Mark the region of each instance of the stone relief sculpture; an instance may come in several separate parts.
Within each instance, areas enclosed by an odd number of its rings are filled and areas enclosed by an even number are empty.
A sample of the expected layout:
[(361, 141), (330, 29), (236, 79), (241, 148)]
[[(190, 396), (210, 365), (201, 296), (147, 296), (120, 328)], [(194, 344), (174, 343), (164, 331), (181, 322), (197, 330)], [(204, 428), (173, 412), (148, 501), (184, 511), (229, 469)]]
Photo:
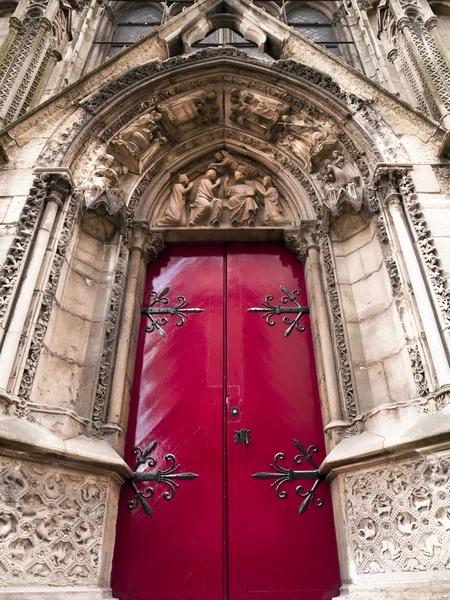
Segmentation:
[(305, 113), (291, 116), (286, 115), (282, 116), (283, 130), (279, 137), (279, 141), (284, 145), (289, 146), (296, 155), (303, 161), (308, 172), (313, 172), (319, 169), (325, 158), (331, 151), (337, 148), (338, 144), (338, 140), (328, 128), (326, 124), (317, 122)]
[[(288, 227), (292, 225), (291, 221), (284, 213), (284, 202), (270, 176), (262, 176), (256, 167), (244, 162), (240, 164), (237, 159), (224, 149), (214, 155), (214, 162), (209, 163), (206, 172), (202, 175), (189, 177), (185, 174), (180, 175), (177, 183), (173, 185), (169, 200), (161, 217), (155, 220), (155, 227), (182, 227), (187, 225), (191, 227)], [(190, 200), (188, 194), (193, 190)], [(224, 174), (218, 179), (218, 173)]]
[(175, 227), (185, 225), (185, 207), (187, 194), (191, 191), (194, 183), (189, 181), (187, 174), (179, 174), (178, 182), (173, 185), (172, 191), (167, 208), (166, 209), (163, 218), (159, 220), (156, 224), (159, 227)]
[(214, 91), (197, 91), (170, 102), (158, 104), (158, 109), (164, 117), (164, 123), (172, 136), (176, 139), (180, 133), (180, 127), (184, 129), (192, 129), (198, 126), (206, 126), (218, 121), (220, 118), (219, 106), (217, 102), (217, 93)]
[(444, 570), (448, 568), (450, 557), (450, 507), (448, 502), (450, 465), (448, 457), (424, 457), (399, 462), (386, 463), (383, 469), (375, 469), (344, 476), (345, 492), (348, 508), (348, 532), (357, 573), (364, 574), (394, 572), (403, 573)]
[(191, 217), (189, 223), (192, 226), (199, 226), (209, 224), (218, 227), (223, 206), (222, 200), (214, 196), (214, 191), (220, 186), (221, 180), (217, 179), (217, 174), (214, 169), (210, 169), (205, 173), (205, 178), (201, 180), (194, 203), (191, 206)]
[(228, 199), (228, 204), (230, 211), (231, 224), (234, 226), (254, 226), (256, 213), (258, 212), (258, 206), (255, 200), (256, 193), (256, 189), (245, 180), (244, 175), (241, 171), (236, 170), (234, 174), (235, 183), (229, 187), (228, 183), (229, 179), (227, 175), (224, 179), (224, 192)]
[(109, 154), (104, 154), (99, 160), (100, 164), (94, 172), (94, 181), (90, 190), (85, 193), (85, 205), (88, 210), (94, 210), (101, 205), (105, 207), (109, 215), (115, 215), (119, 214), (125, 210), (125, 196), (119, 185), (119, 176), (128, 172), (127, 167), (122, 167), (116, 164), (113, 156)]
[(144, 160), (148, 155), (151, 148), (155, 150), (157, 146), (156, 141), (163, 145), (167, 140), (163, 133), (160, 124), (163, 115), (154, 109), (150, 113), (143, 114), (115, 136), (108, 145), (108, 150), (120, 163), (124, 165), (132, 172), (137, 174), (141, 173)]
[(363, 198), (363, 184), (361, 176), (358, 169), (354, 164), (344, 157), (342, 153), (336, 150), (332, 154), (332, 160), (326, 160), (324, 165), (325, 195), (322, 214), (323, 224), (324, 231), (328, 231), (330, 218), (339, 216), (342, 205), (347, 201), (358, 214), (361, 210)]
[(267, 140), (274, 140), (280, 125), (280, 120), (283, 115), (287, 115), (290, 109), (289, 104), (248, 90), (242, 90), (235, 88), (231, 90), (230, 100), (231, 102), (231, 109), (230, 120), (235, 122), (239, 125), (264, 135)]
[(274, 186), (271, 177), (265, 175), (262, 185), (255, 183), (258, 192), (264, 199), (266, 211), (265, 224), (279, 226), (288, 225), (288, 226), (292, 224), (290, 220), (286, 218), (283, 214), (278, 190)]

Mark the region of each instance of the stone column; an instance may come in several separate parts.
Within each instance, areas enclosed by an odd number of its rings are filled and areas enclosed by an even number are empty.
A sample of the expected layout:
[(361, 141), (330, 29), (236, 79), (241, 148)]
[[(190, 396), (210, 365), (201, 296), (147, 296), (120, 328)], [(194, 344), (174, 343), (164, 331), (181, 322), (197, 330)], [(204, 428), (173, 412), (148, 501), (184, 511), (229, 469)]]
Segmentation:
[(12, 312), (8, 326), (4, 336), (0, 352), (0, 391), (7, 391), (9, 381), (32, 298), (41, 269), (50, 238), (58, 212), (69, 196), (72, 187), (68, 173), (45, 173), (41, 176), (46, 180), (47, 192), (44, 202), (44, 209), (31, 253), (23, 271), (24, 275), (19, 285)]
[(333, 445), (339, 441), (337, 430), (347, 425), (342, 418), (342, 412), (334, 353), (334, 345), (322, 276), (320, 257), (320, 247), (318, 241), (318, 227), (316, 221), (303, 221), (299, 233), (286, 233), (285, 238), (286, 246), (295, 253), (297, 257), (304, 265), (310, 308), (312, 330), (320, 395), (323, 407), (326, 407), (327, 419), (325, 423), (325, 431), (331, 431)]
[(425, 334), (427, 338), (430, 352), (436, 373), (439, 387), (450, 384), (450, 367), (437, 321), (425, 279), (414, 246), (410, 233), (407, 220), (403, 208), (400, 196), (396, 193), (391, 193), (385, 199), (398, 239), (404, 258), (422, 322)]
[[(155, 260), (164, 247), (162, 234), (152, 233), (145, 224), (134, 224), (130, 244), (130, 252), (121, 320), (119, 326), (119, 336), (115, 362), (107, 424), (105, 428), (116, 432), (116, 436), (122, 435), (122, 440), (127, 421), (130, 391), (135, 359), (135, 348), (132, 343), (134, 338), (137, 343), (137, 337), (142, 297), (148, 263)], [(120, 440), (117, 436), (116, 443)]]

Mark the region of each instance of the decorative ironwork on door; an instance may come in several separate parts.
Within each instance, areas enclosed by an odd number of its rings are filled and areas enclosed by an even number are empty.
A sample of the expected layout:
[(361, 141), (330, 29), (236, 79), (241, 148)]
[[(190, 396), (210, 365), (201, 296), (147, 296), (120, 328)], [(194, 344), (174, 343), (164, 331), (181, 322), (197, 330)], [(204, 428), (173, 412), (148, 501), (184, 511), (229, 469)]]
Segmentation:
[(287, 469), (280, 465), (279, 461), (284, 461), (285, 457), (284, 453), (277, 453), (274, 458), (274, 464), (269, 465), (274, 472), (259, 472), (252, 475), (253, 479), (274, 480), (271, 486), (275, 491), (278, 498), (283, 499), (287, 498), (288, 493), (285, 489), (281, 491), (281, 487), (286, 483), (301, 480), (314, 480), (312, 488), (306, 491), (302, 485), (297, 486), (296, 492), (299, 497), (305, 498), (299, 509), (299, 515), (302, 515), (307, 509), (310, 502), (317, 507), (323, 506), (323, 500), (316, 496), (316, 490), (323, 477), (319, 472), (319, 468), (313, 458), (312, 453), (318, 453), (318, 448), (312, 444), (306, 451), (300, 442), (294, 439), (294, 445), (301, 453), (294, 457), (295, 465), (300, 465), (303, 461), (308, 463), (314, 468), (309, 470), (301, 470)]
[[(283, 286), (279, 286), (284, 295), (281, 298), (281, 305), (272, 305), (273, 295), (266, 296), (264, 301), (262, 301), (262, 307), (249, 308), (247, 312), (258, 313), (263, 313), (262, 316), (269, 326), (274, 326), (277, 322), (272, 318), (276, 315), (288, 314), (297, 315), (293, 318), (286, 316), (282, 319), (283, 323), (289, 326), (286, 330), (284, 335), (287, 337), (291, 334), (294, 328), (301, 332), (306, 329), (299, 322), (303, 314), (309, 314), (309, 308), (300, 304), (297, 299), (300, 294), (299, 290), (295, 290), (291, 293)], [(284, 306), (289, 302), (293, 302), (296, 306)]]
[(127, 480), (135, 494), (133, 499), (127, 501), (127, 506), (130, 510), (134, 510), (140, 504), (146, 515), (152, 517), (152, 510), (147, 500), (153, 496), (155, 491), (153, 487), (148, 487), (143, 490), (139, 489), (136, 484), (139, 482), (147, 482), (152, 481), (159, 485), (164, 483), (169, 489), (164, 492), (163, 496), (165, 500), (169, 501), (174, 497), (176, 490), (180, 487), (176, 480), (192, 480), (200, 476), (192, 472), (181, 473), (177, 472), (180, 468), (174, 455), (170, 454), (165, 455), (164, 459), (169, 465), (167, 469), (163, 470), (159, 469), (154, 472), (137, 472), (138, 467), (146, 463), (149, 468), (156, 467), (157, 461), (151, 454), (155, 449), (157, 445), (157, 441), (152, 441), (144, 451), (139, 447), (133, 448), (132, 453), (138, 457), (135, 464), (132, 468), (134, 475)]
[[(149, 296), (151, 300), (150, 305), (141, 309), (141, 314), (146, 314), (150, 320), (150, 326), (146, 327), (146, 332), (150, 333), (156, 330), (161, 337), (166, 338), (166, 334), (163, 328), (168, 322), (168, 317), (159, 317), (159, 315), (169, 315), (179, 318), (175, 325), (179, 327), (183, 326), (188, 317), (188, 313), (199, 313), (205, 310), (198, 308), (186, 308), (190, 304), (186, 300), (184, 296), (176, 296), (179, 303), (177, 306), (166, 307), (170, 300), (165, 296), (170, 290), (169, 285), (159, 293), (155, 292), (151, 292)], [(160, 307), (156, 307), (159, 303)]]

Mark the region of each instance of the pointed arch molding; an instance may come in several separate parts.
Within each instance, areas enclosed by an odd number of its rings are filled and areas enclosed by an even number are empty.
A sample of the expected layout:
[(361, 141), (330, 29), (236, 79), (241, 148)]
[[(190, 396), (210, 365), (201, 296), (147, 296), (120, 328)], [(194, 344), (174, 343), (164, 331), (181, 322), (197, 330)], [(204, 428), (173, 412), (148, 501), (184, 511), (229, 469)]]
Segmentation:
[[(274, 61), (258, 59), (234, 48), (208, 48), (189, 55), (171, 58), (164, 61), (156, 60), (130, 71), (107, 83), (80, 102), (84, 115), (75, 141), (73, 130), (57, 153), (61, 164), (71, 167), (92, 135), (96, 135), (105, 143), (126, 124), (176, 94), (197, 90), (209, 80), (213, 83), (221, 83), (227, 78), (247, 77), (252, 83), (252, 89), (262, 91), (265, 86), (280, 89), (293, 108), (300, 105), (309, 111), (319, 111), (335, 122), (336, 126), (346, 132), (360, 150), (367, 154), (368, 162), (374, 165), (378, 162), (405, 162), (406, 157), (398, 140), (388, 125), (371, 107), (369, 103), (344, 90), (328, 75), (292, 59)], [(52, 157), (52, 153), (44, 150), (41, 161), (48, 164)]]

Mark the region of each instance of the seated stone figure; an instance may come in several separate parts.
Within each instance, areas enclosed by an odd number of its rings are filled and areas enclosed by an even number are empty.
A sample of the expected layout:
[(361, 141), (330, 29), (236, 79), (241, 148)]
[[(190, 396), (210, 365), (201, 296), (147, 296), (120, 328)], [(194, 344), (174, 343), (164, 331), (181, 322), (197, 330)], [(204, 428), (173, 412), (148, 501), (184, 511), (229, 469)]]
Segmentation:
[(223, 203), (221, 199), (214, 196), (214, 191), (220, 186), (221, 180), (218, 178), (216, 182), (217, 172), (213, 169), (209, 169), (206, 173), (204, 179), (201, 180), (195, 200), (191, 207), (191, 216), (189, 226), (199, 226), (211, 224), (215, 226), (219, 226), (221, 213), (222, 213)]
[(255, 200), (256, 192), (255, 188), (246, 181), (242, 172), (237, 169), (234, 174), (235, 183), (232, 186), (228, 186), (228, 177), (224, 177), (224, 190), (225, 194), (229, 199), (228, 204), (230, 210), (231, 226), (254, 226), (258, 207)]

